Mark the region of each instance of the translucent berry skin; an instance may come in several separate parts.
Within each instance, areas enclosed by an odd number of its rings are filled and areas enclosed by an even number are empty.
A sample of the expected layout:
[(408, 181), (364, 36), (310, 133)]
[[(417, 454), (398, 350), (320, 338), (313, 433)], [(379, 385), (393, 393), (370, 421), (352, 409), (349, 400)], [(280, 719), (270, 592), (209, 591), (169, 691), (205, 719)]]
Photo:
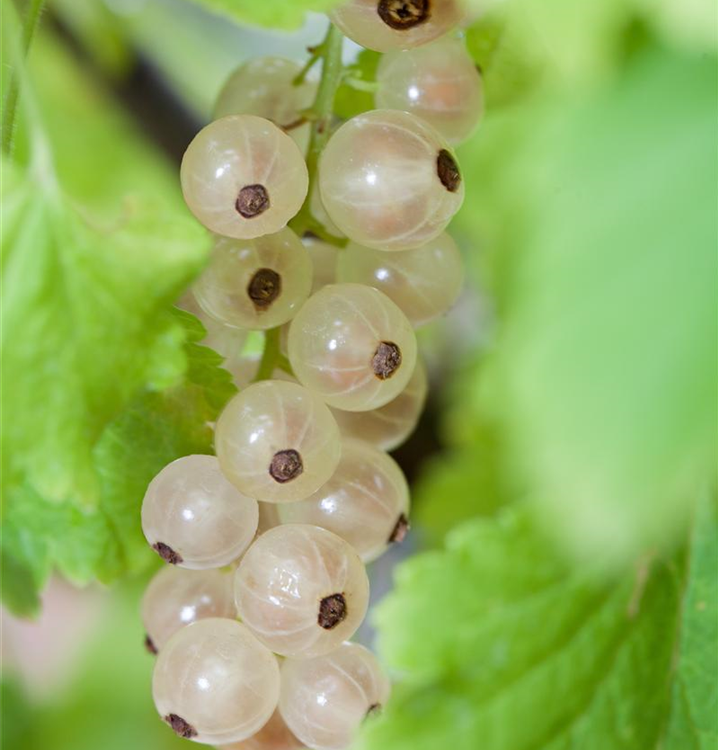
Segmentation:
[(346, 236), (358, 244), (381, 250), (404, 250), (418, 247), (440, 235), (463, 202), (464, 186), (456, 160), (445, 140), (429, 125), (410, 113), (391, 110), (374, 110), (360, 115), (343, 124), (330, 139), (320, 159), (319, 180), (322, 202), (332, 220)]
[(335, 282), (338, 257), (340, 251), (334, 246), (319, 239), (312, 237), (307, 237), (303, 239), (303, 243), (309, 254), (311, 259), (313, 270), (312, 294), (327, 285)]
[[(279, 690), (279, 670), (276, 657), (255, 638), (246, 626), (234, 620), (210, 618), (199, 621), (175, 633), (160, 652), (153, 673), (153, 696), (158, 713), (179, 732), (184, 730), (183, 736), (206, 745), (240, 741), (253, 735), (269, 720), (277, 705)], [(172, 722), (173, 716), (185, 723)]]
[(236, 115), (222, 118), (209, 124), (198, 133), (185, 152), (181, 167), (181, 184), (186, 203), (197, 219), (209, 229), (218, 234), (239, 239), (250, 239), (278, 232), (299, 211), (308, 191), (308, 173), (302, 153), (292, 139), (269, 120), (251, 115)]
[(377, 73), (378, 91), (374, 97), (378, 108), (405, 110), (420, 117), (433, 126), (451, 145), (457, 145), (467, 140), (475, 130), (483, 114), (483, 88), (481, 76), (466, 49), (463, 41), (447, 37), (420, 48), (403, 52), (392, 52), (382, 57)]
[[(331, 19), (345, 35), (361, 46), (380, 52), (417, 47), (439, 37), (461, 22), (463, 15), (460, 0), (409, 0), (401, 3), (394, 0), (349, 0), (332, 12)], [(404, 20), (395, 12), (403, 6), (410, 6), (413, 12)]]
[(365, 563), (375, 560), (395, 541), (392, 537), (398, 526), (400, 538), (408, 521), (409, 511), (409, 488), (402, 470), (390, 456), (369, 443), (359, 440), (345, 439), (342, 446), (342, 457), (335, 473), (316, 493), (301, 502), (279, 506), (278, 513), (282, 523), (312, 524), (326, 529), (345, 539), (357, 552)]
[[(325, 287), (308, 299), (291, 323), (288, 341), (289, 358), (296, 377), (308, 388), (318, 393), (330, 406), (350, 411), (363, 411), (380, 407), (395, 398), (406, 386), (415, 367), (417, 346), (414, 331), (403, 313), (385, 294), (366, 286), (357, 284), (333, 284)], [(400, 361), (394, 361), (389, 369), (382, 372), (378, 358), (389, 344), (400, 353)]]
[(394, 450), (408, 438), (416, 427), (424, 407), (428, 390), (427, 371), (419, 358), (409, 382), (403, 391), (394, 399), (380, 408), (363, 412), (349, 412), (337, 409), (331, 409), (343, 436), (363, 439), (386, 451)]
[(204, 569), (221, 567), (235, 560), (243, 553), (254, 537), (258, 522), (258, 509), (256, 501), (238, 491), (222, 474), (217, 458), (206, 455), (191, 455), (176, 460), (168, 465), (151, 481), (144, 498), (141, 512), (143, 532), (148, 542), (167, 562), (191, 569)]
[(241, 492), (265, 502), (281, 503), (301, 500), (315, 491), (331, 476), (339, 461), (341, 450), (338, 427), (330, 411), (317, 395), (295, 383), (276, 380), (269, 380), (252, 384), (233, 398), (219, 417), (215, 432), (215, 447), (223, 473)]
[(274, 327), (289, 321), (310, 294), (313, 268), (310, 254), (293, 231), (286, 228), (277, 233), (252, 240), (239, 240), (223, 237), (217, 238), (209, 264), (194, 285), (194, 294), (199, 304), (207, 314), (226, 325), (254, 330)]
[(368, 604), (369, 585), (364, 566), (354, 549), (345, 541), (334, 534), (316, 526), (291, 524), (278, 526), (266, 532), (256, 540), (238, 566), (235, 581), (235, 600), (241, 619), (264, 644), (279, 655), (306, 658), (330, 652), (354, 634), (365, 616)]
[(218, 750), (304, 750), (305, 746), (287, 727), (278, 710), (276, 710), (267, 724), (249, 739), (229, 745), (224, 745)]
[(443, 315), (454, 305), (463, 287), (464, 273), (461, 255), (453, 239), (445, 231), (435, 239), (416, 249), (390, 253), (375, 250), (352, 243), (340, 254), (337, 267), (337, 281), (365, 284), (380, 290), (396, 303), (414, 327), (420, 327)]
[(306, 79), (296, 87), (292, 82), (301, 69), (301, 65), (294, 61), (278, 57), (261, 57), (245, 62), (232, 73), (222, 88), (215, 105), (214, 118), (218, 119), (230, 115), (248, 114), (266, 118), (285, 131), (295, 142), (302, 152), (306, 152), (310, 135), (310, 123), (300, 124), (301, 118), (300, 112), (313, 104), (318, 83), (314, 80)]
[(342, 750), (350, 745), (355, 733), (368, 714), (384, 706), (389, 697), (390, 685), (377, 660), (369, 650), (357, 644), (345, 643), (330, 654), (303, 661), (288, 659), (281, 666), (280, 711), (288, 727), (307, 745), (318, 750)]
[(201, 619), (210, 618), (236, 618), (236, 612), (233, 594), (233, 573), (226, 570), (188, 570), (172, 566), (165, 566), (154, 575), (144, 593), (141, 610), (142, 621), (149, 641), (148, 645), (160, 651), (173, 634), (182, 628)]

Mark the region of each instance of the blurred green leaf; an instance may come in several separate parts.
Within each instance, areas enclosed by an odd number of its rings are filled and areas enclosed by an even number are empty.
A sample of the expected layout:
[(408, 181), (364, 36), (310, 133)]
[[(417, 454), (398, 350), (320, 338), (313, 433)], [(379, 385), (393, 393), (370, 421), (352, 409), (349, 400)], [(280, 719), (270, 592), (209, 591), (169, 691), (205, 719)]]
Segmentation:
[(292, 0), (288, 2), (284, 0), (191, 0), (195, 3), (214, 13), (224, 15), (240, 23), (264, 26), (272, 28), (291, 29), (301, 25), (308, 11), (325, 12), (338, 4), (341, 0)]
[[(138, 610), (142, 581), (112, 592), (93, 592), (93, 603), (98, 610), (97, 623), (89, 633), (80, 657), (67, 666), (61, 681), (61, 688), (41, 698), (33, 696), (22, 684), (20, 675), (13, 675), (9, 664), (4, 667), (2, 687), (3, 716), (2, 729), (2, 750), (107, 750), (180, 750), (187, 747), (187, 741), (177, 737), (157, 715), (151, 696), (151, 676), (154, 660), (143, 648), (144, 633)], [(63, 613), (65, 627), (73, 623), (73, 614)]]
[(69, 501), (89, 507), (97, 502), (97, 479), (92, 466), (91, 451), (104, 427), (143, 385), (165, 386), (180, 379), (185, 362), (181, 353), (182, 333), (166, 311), (200, 267), (205, 255), (205, 234), (193, 220), (129, 203), (124, 217), (113, 227), (96, 226), (76, 212), (51, 181), (46, 171), (25, 176), (3, 163), (4, 224), (2, 242), (4, 284), (2, 354), (6, 377), (3, 393), (3, 423), (6, 458), (5, 482), (20, 477), (49, 501)]
[[(504, 421), (516, 461), (551, 527), (578, 555), (620, 565), (642, 551), (680, 535), (694, 499), (715, 473), (718, 322), (715, 314), (718, 181), (715, 158), (716, 59), (673, 55), (651, 46), (634, 56), (619, 83), (599, 95), (570, 103), (562, 99), (534, 124), (534, 134), (522, 147), (530, 156), (522, 172), (514, 164), (514, 190), (520, 195), (519, 177), (531, 198), (521, 245), (514, 248), (506, 283), (501, 334), (483, 403)], [(666, 91), (672, 91), (670, 106), (666, 106)]]
[[(382, 717), (366, 726), (356, 750), (435, 750), (442, 747), (458, 750), (567, 750), (573, 747), (591, 750), (709, 749), (718, 738), (714, 666), (718, 657), (715, 564), (718, 540), (714, 502), (706, 499), (691, 544), (671, 558), (647, 557), (629, 574), (610, 580), (597, 579), (590, 570), (570, 567), (554, 550), (525, 506), (491, 520), (467, 522), (449, 536), (446, 551), (421, 554), (398, 568), (395, 591), (380, 606), (376, 616), (381, 655), (396, 672), (400, 682)], [(680, 745), (673, 724), (690, 733), (691, 745)]]
[[(178, 311), (177, 317), (188, 335), (185, 350), (187, 373), (182, 383), (160, 392), (143, 392), (105, 429), (92, 453), (93, 467), (99, 478), (99, 505), (95, 510), (80, 509), (69, 503), (51, 503), (25, 485), (13, 487), (5, 503), (3, 522), (3, 554), (9, 557), (14, 568), (21, 566), (33, 574), (22, 579), (26, 597), (36, 597), (36, 592), (42, 589), (53, 566), (75, 584), (86, 584), (95, 578), (108, 582), (121, 574), (143, 571), (156, 559), (143, 537), (140, 525), (140, 506), (149, 481), (168, 463), (184, 455), (212, 452), (212, 430), (209, 424), (216, 419), (222, 407), (235, 391), (229, 372), (220, 368), (221, 356), (195, 343), (205, 334), (201, 324), (189, 314)], [(3, 594), (9, 607), (20, 615), (30, 613), (14, 596), (15, 580), (11, 588)]]

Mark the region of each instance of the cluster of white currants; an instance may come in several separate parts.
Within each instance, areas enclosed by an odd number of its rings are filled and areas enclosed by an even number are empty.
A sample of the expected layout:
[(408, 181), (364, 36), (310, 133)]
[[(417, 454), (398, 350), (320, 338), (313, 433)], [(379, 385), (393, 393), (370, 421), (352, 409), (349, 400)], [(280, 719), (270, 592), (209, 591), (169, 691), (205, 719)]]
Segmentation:
[[(304, 114), (315, 100), (317, 86), (296, 63), (272, 57), (253, 61), (236, 70), (219, 96), (214, 119), (189, 145), (181, 167), (182, 188), (189, 208), (216, 236), (211, 262), (194, 287), (192, 306), (208, 327), (207, 342), (222, 354), (240, 390), (223, 411), (215, 427), (215, 455), (189, 455), (166, 466), (151, 482), (142, 505), (142, 527), (149, 544), (168, 563), (148, 585), (142, 609), (148, 649), (157, 654), (152, 690), (158, 713), (180, 736), (233, 750), (338, 750), (347, 746), (360, 723), (388, 700), (389, 684), (372, 653), (349, 641), (365, 617), (370, 592), (365, 567), (408, 531), (409, 489), (401, 469), (387, 453), (406, 439), (417, 423), (427, 392), (426, 372), (417, 357), (416, 328), (444, 313), (455, 301), (464, 278), (459, 254), (445, 227), (462, 203), (464, 186), (451, 146), (471, 134), (482, 113), (481, 79), (458, 37), (441, 37), (461, 19), (454, 0), (351, 0), (333, 13), (334, 24), (355, 41), (386, 53), (378, 70), (377, 109), (351, 119), (335, 129), (321, 155), (316, 175), (309, 174), (303, 153), (314, 136)], [(257, 378), (267, 363), (240, 353), (247, 330), (263, 330), (277, 342), (267, 379)], [(300, 237), (287, 226), (303, 206), (347, 247), (341, 249), (314, 236)]]

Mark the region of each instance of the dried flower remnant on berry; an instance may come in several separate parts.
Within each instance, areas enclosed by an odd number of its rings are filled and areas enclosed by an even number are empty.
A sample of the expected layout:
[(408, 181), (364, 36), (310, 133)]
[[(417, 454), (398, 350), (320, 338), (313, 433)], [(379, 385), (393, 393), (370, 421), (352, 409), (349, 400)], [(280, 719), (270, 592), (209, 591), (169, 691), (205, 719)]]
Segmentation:
[(277, 272), (272, 269), (266, 268), (259, 268), (252, 277), (247, 288), (247, 292), (254, 306), (259, 312), (268, 309), (281, 293), (282, 285), (281, 277)]
[(259, 184), (254, 184), (243, 187), (240, 191), (235, 204), (236, 209), (239, 214), (245, 218), (250, 219), (259, 215), (269, 208), (270, 204), (269, 195), (265, 187)]
[(368, 709), (366, 713), (365, 718), (366, 719), (377, 716), (381, 713), (382, 707), (380, 703), (373, 703)]
[(347, 609), (345, 597), (340, 593), (323, 598), (320, 604), (318, 620), (318, 624), (325, 630), (331, 630), (346, 618), (347, 614)]
[(175, 714), (170, 714), (164, 717), (164, 719), (170, 726), (175, 733), (179, 736), (186, 739), (190, 739), (196, 736), (197, 732), (194, 727), (193, 727), (181, 717)]
[(389, 543), (401, 543), (406, 537), (410, 528), (410, 525), (405, 514), (402, 513), (399, 517), (395, 526), (389, 538)]
[(372, 359), (372, 369), (377, 378), (381, 380), (385, 380), (391, 377), (401, 365), (402, 359), (401, 351), (395, 343), (383, 341), (379, 345), (376, 350)]
[(430, 15), (430, 0), (380, 0), (377, 6), (377, 11), (380, 17), (390, 28), (401, 31), (413, 28), (429, 19)]
[(155, 655), (159, 652), (157, 648), (149, 634), (146, 634), (144, 641), (144, 645), (146, 650), (151, 654)]
[(152, 545), (152, 547), (163, 560), (169, 564), (176, 565), (183, 562), (183, 558), (168, 545), (162, 542), (158, 542)]
[(448, 191), (453, 193), (457, 191), (461, 183), (461, 175), (457, 163), (449, 151), (442, 149), (439, 153), (437, 159), (437, 173), (441, 182)]
[(291, 481), (302, 474), (304, 468), (301, 456), (296, 450), (290, 449), (277, 452), (272, 459), (269, 469), (270, 474), (274, 480), (281, 484)]

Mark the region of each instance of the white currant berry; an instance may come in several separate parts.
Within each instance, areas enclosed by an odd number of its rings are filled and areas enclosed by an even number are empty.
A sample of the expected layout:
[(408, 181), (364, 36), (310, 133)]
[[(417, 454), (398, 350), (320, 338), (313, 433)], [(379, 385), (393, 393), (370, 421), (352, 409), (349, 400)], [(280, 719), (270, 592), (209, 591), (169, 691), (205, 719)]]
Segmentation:
[(358, 284), (333, 284), (325, 287), (308, 299), (291, 323), (288, 342), (289, 358), (296, 377), (308, 388), (318, 393), (331, 406), (351, 411), (369, 410), (382, 406), (397, 396), (407, 384), (415, 367), (417, 346), (414, 332), (404, 314), (386, 295), (372, 288)]
[(336, 278), (336, 271), (339, 252), (336, 247), (313, 236), (307, 236), (302, 240), (308, 251), (312, 261), (313, 273), (312, 294), (327, 285), (335, 282)]
[(383, 292), (399, 306), (414, 327), (422, 326), (447, 312), (455, 304), (463, 285), (464, 273), (461, 255), (453, 239), (445, 232), (417, 249), (388, 253), (351, 243), (340, 255), (337, 267), (337, 279), (341, 282), (351, 282), (369, 285)]
[(439, 235), (463, 203), (464, 187), (457, 162), (447, 143), (431, 126), (412, 114), (393, 110), (374, 110), (357, 116), (342, 125), (330, 139), (321, 157), (319, 168), (319, 179), (322, 201), (331, 218), (344, 234), (356, 243), (382, 250), (404, 250), (421, 246)]
[(386, 451), (393, 450), (403, 443), (415, 429), (424, 407), (428, 389), (426, 370), (422, 362), (418, 359), (410, 381), (398, 396), (382, 407), (365, 412), (349, 412), (337, 409), (332, 410), (343, 436), (363, 439)]
[(217, 744), (239, 741), (254, 735), (270, 718), (277, 706), (279, 690), (279, 670), (276, 657), (254, 637), (248, 628), (237, 620), (211, 618), (198, 621), (175, 633), (160, 652), (154, 669), (152, 685), (154, 701), (159, 714), (179, 736), (206, 744)]
[(278, 232), (296, 215), (303, 203), (308, 191), (308, 172), (302, 153), (291, 138), (269, 120), (251, 115), (233, 115), (214, 121), (201, 130), (187, 148), (181, 164), (181, 180), (185, 201), (196, 218), (209, 229), (218, 234), (239, 239), (250, 239)]
[(333, 21), (345, 35), (361, 46), (381, 52), (397, 49), (408, 49), (427, 43), (439, 37), (461, 22), (463, 15), (461, 0), (348, 0), (331, 13), (331, 17)]
[(280, 325), (290, 320), (309, 295), (312, 283), (312, 261), (308, 251), (293, 231), (287, 228), (279, 232), (250, 240), (240, 240), (223, 237), (217, 238), (209, 264), (194, 285), (194, 294), (199, 304), (207, 314), (227, 325), (250, 329), (266, 329)]
[(235, 618), (236, 614), (233, 593), (233, 572), (225, 569), (189, 570), (171, 566), (164, 566), (152, 578), (145, 591), (142, 602), (141, 615), (146, 634), (146, 648), (155, 654), (162, 648), (173, 634), (183, 627), (204, 618), (215, 617)]
[(341, 450), (338, 427), (330, 411), (317, 395), (296, 383), (272, 380), (252, 384), (233, 398), (227, 405), (219, 418), (215, 433), (215, 446), (222, 470), (229, 480), (244, 493), (265, 502), (290, 502), (303, 499), (320, 487), (332, 474), (338, 463)]
[(281, 668), (280, 711), (287, 725), (301, 741), (316, 750), (342, 750), (350, 745), (354, 735), (365, 718), (381, 709), (389, 698), (390, 684), (376, 658), (369, 650), (358, 644), (345, 643), (331, 653), (307, 660), (286, 659)]
[(141, 511), (142, 529), (149, 544), (166, 562), (193, 569), (217, 568), (229, 564), (241, 555), (253, 539), (258, 525), (258, 508), (255, 500), (242, 494), (223, 475), (216, 457), (205, 455), (191, 455), (176, 460), (168, 465), (151, 481), (144, 498)]
[(293, 81), (301, 69), (301, 65), (294, 61), (278, 57), (259, 57), (244, 63), (231, 74), (219, 94), (214, 111), (214, 118), (218, 119), (230, 115), (246, 114), (259, 116), (272, 121), (293, 139), (302, 152), (306, 152), (310, 136), (310, 124), (303, 119), (301, 112), (313, 104), (318, 84), (316, 80), (306, 78), (301, 84), (294, 86)]
[(278, 506), (278, 513), (282, 523), (312, 524), (326, 529), (342, 537), (357, 551), (364, 562), (373, 561), (385, 551), (391, 543), (403, 541), (409, 526), (409, 488), (402, 470), (390, 456), (371, 444), (360, 440), (343, 440), (341, 461), (332, 477), (310, 497), (300, 502)]
[(304, 750), (306, 746), (296, 737), (286, 725), (277, 709), (265, 726), (254, 735), (246, 740), (228, 745), (224, 745), (218, 750)]
[(446, 37), (420, 48), (403, 52), (392, 52), (382, 57), (377, 73), (378, 90), (375, 98), (377, 107), (404, 110), (421, 117), (438, 131), (451, 145), (461, 144), (475, 131), (483, 113), (483, 87), (481, 77), (462, 40)]
[(259, 502), (259, 522), (257, 531), (257, 535), (260, 535), (277, 526), (281, 523), (279, 516), (278, 509), (282, 504), (273, 503)]
[(235, 581), (235, 600), (241, 619), (263, 643), (278, 654), (304, 658), (329, 652), (354, 633), (362, 622), (368, 606), (369, 586), (364, 566), (355, 550), (345, 540), (317, 526), (290, 524), (278, 526), (266, 532), (254, 542), (238, 566)]

